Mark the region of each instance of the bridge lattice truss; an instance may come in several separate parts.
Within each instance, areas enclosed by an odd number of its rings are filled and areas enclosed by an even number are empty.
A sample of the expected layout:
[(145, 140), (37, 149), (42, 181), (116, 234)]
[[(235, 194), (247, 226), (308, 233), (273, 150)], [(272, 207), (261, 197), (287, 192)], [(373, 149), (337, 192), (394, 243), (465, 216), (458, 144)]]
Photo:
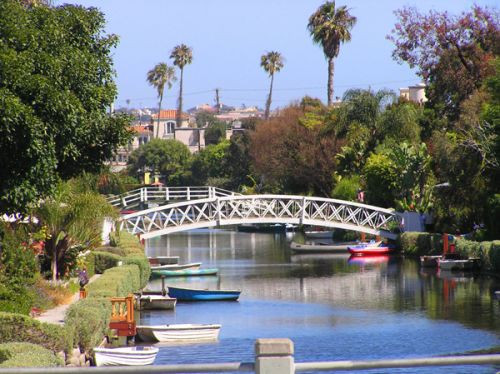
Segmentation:
[(258, 223), (284, 223), (308, 225), (347, 229), (396, 239), (397, 235), (390, 230), (400, 225), (400, 217), (393, 211), (377, 207), (346, 201), (322, 198), (282, 195), (247, 195), (239, 196), (215, 197), (165, 205), (122, 216), (120, 223), (120, 229), (124, 229), (145, 239), (180, 231), (206, 227)]

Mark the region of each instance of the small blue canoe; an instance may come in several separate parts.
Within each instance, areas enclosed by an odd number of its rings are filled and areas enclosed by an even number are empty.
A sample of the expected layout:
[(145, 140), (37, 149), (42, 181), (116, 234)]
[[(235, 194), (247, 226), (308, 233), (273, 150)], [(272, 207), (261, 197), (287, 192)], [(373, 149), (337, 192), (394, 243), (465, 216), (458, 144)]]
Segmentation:
[(194, 289), (174, 287), (168, 286), (168, 292), (169, 296), (175, 298), (180, 301), (214, 301), (218, 300), (235, 301), (238, 299), (241, 292), (240, 290), (208, 290)]
[(152, 276), (165, 276), (169, 277), (184, 276), (191, 276), (212, 275), (216, 275), (219, 269), (216, 268), (207, 268), (203, 269), (195, 269), (173, 270), (152, 270)]

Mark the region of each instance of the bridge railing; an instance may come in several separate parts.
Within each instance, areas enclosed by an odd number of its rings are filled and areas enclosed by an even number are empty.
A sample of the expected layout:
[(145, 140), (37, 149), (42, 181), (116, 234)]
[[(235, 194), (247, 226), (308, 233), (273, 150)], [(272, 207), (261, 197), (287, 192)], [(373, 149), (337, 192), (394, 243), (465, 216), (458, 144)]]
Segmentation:
[(286, 223), (340, 228), (365, 232), (370, 234), (381, 235), (391, 238), (398, 236), (391, 229), (400, 224), (400, 217), (393, 211), (373, 206), (352, 202), (324, 198), (282, 195), (246, 195), (238, 196), (215, 197), (165, 205), (122, 216), (120, 224), (120, 228), (145, 238), (196, 228), (247, 223)]
[(120, 195), (107, 197), (107, 200), (111, 205), (125, 207), (140, 203), (151, 201), (193, 200), (216, 197), (233, 196), (237, 196), (241, 194), (216, 187), (208, 186), (169, 187), (149, 186), (132, 190)]
[(400, 368), (450, 366), (481, 365), (500, 365), (500, 354), (435, 357), (427, 357), (396, 359), (345, 361), (303, 362), (295, 362), (293, 342), (289, 339), (257, 339), (255, 346), (255, 362), (245, 363), (237, 362), (231, 363), (214, 363), (180, 364), (145, 366), (133, 367), (133, 366), (78, 368), (73, 367), (53, 368), (12, 368), (0, 369), (0, 374), (46, 374), (50, 373), (59, 374), (82, 373), (108, 374), (113, 373), (189, 373), (230, 372), (254, 372), (258, 374), (292, 374), (306, 371), (311, 372), (379, 369)]

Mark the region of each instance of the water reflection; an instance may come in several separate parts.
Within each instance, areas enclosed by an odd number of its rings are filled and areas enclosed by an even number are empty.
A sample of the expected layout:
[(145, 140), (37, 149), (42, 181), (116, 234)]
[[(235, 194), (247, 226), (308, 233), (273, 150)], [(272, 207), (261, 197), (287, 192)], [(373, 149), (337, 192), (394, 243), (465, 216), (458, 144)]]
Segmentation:
[[(149, 240), (147, 246), (148, 256), (178, 255), (181, 262), (201, 261), (204, 267), (219, 267), (219, 277), (205, 277), (169, 278), (167, 284), (197, 288), (242, 289), (240, 302), (223, 304), (215, 303), (192, 304), (179, 303), (176, 312), (169, 315), (145, 314), (143, 323), (222, 323), (221, 340), (209, 353), (204, 347), (192, 348), (189, 352), (204, 362), (207, 357), (217, 357), (219, 361), (252, 360), (254, 339), (260, 337), (291, 337), (296, 345), (297, 359), (320, 360), (409, 356), (454, 353), (500, 345), (500, 303), (493, 297), (494, 291), (500, 289), (499, 281), (486, 276), (421, 269), (416, 261), (393, 256), (379, 256), (371, 258), (352, 258), (347, 254), (293, 255), (289, 248), (290, 236), (218, 230), (198, 230)], [(179, 362), (194, 362), (192, 358), (181, 361), (184, 353), (171, 347), (168, 354), (175, 354)], [(153, 280), (149, 287), (161, 290), (161, 280)], [(385, 348), (388, 343), (392, 349)]]

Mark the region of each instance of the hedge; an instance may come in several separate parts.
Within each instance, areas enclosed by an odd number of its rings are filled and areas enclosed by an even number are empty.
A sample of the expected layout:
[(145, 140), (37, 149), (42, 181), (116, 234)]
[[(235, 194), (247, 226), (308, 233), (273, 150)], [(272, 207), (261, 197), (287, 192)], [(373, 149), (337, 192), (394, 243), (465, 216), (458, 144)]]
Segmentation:
[(456, 242), (456, 251), (461, 254), (465, 256), (472, 257), (477, 257), (481, 258), (482, 264), (486, 269), (494, 270), (500, 274), (500, 240), (497, 240), (489, 242), (485, 241), (481, 242), (477, 242), (464, 239), (458, 239)]
[(103, 274), (105, 270), (118, 266), (118, 263), (123, 259), (121, 257), (115, 254), (104, 252), (94, 251), (93, 253), (95, 274)]
[(54, 352), (36, 344), (16, 342), (17, 343), (8, 343), (0, 344), (0, 368), (25, 367), (50, 367), (63, 366), (64, 364), (63, 360), (54, 354)]
[(414, 255), (423, 255), (442, 254), (443, 248), (442, 235), (422, 232), (405, 232), (399, 236), (399, 246), (405, 254)]
[[(477, 257), (481, 258), (483, 267), (486, 269), (495, 271), (500, 273), (500, 240), (488, 242), (480, 242), (472, 241), (461, 238), (455, 239), (455, 249), (457, 253), (467, 257)], [(401, 248), (405, 254), (414, 255), (420, 255), (441, 254), (443, 250), (442, 235), (422, 232), (404, 232), (399, 239), (399, 243)]]
[(40, 322), (22, 314), (0, 312), (0, 340), (2, 343), (15, 342), (27, 342), (43, 346), (45, 348), (50, 350), (55, 353), (62, 351), (69, 352), (74, 345), (73, 337), (63, 326)]
[(66, 314), (65, 321), (65, 325), (68, 330), (74, 337), (75, 344), (79, 346), (84, 352), (96, 346), (102, 341), (103, 337), (107, 334), (111, 311), (111, 303), (109, 299), (97, 298), (86, 298), (70, 306)]
[(106, 270), (102, 276), (92, 283), (87, 286), (88, 296), (100, 298), (103, 297), (123, 297), (141, 288), (140, 271), (137, 265), (132, 264), (113, 268)]

